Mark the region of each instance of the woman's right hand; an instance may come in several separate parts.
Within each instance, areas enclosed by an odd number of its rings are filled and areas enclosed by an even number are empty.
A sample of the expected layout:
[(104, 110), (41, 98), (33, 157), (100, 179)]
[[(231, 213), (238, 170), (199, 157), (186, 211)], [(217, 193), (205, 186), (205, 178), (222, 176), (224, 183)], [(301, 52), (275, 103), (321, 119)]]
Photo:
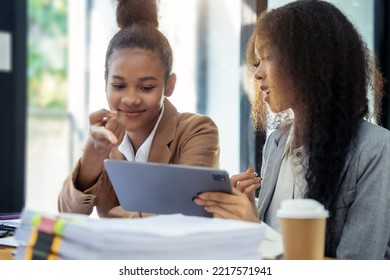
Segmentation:
[(117, 111), (109, 111), (105, 109), (102, 109), (95, 112), (91, 113), (89, 117), (90, 127), (90, 140), (93, 144), (94, 148), (101, 151), (110, 151), (112, 147), (118, 143), (118, 138), (121, 131), (121, 124), (116, 120)]
[(231, 194), (220, 192), (207, 192), (199, 194), (194, 200), (194, 203), (204, 207), (206, 211), (213, 214), (213, 217), (228, 219), (233, 219), (246, 221), (253, 222), (260, 222), (257, 217), (257, 211), (254, 211), (253, 206), (246, 195), (241, 192), (234, 187)]
[(105, 109), (102, 109), (90, 114), (89, 118), (90, 126), (90, 134), (83, 152), (80, 162), (80, 168), (77, 176), (75, 180), (75, 187), (81, 191), (84, 191), (95, 183), (98, 177), (102, 173), (104, 159), (108, 157), (111, 151), (112, 147), (118, 143), (118, 137), (122, 130), (121, 125), (116, 118), (117, 112), (111, 112)]

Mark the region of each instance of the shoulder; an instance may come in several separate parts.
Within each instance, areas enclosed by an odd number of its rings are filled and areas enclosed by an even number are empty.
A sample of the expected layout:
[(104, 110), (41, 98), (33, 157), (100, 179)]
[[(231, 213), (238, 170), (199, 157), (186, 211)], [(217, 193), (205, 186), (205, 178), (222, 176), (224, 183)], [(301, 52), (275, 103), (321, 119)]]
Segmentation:
[(177, 128), (190, 128), (200, 126), (209, 126), (213, 128), (217, 127), (213, 120), (208, 116), (190, 112), (178, 112), (175, 106), (165, 97), (164, 104), (164, 114), (162, 122), (167, 122), (171, 124), (176, 123)]
[(181, 139), (182, 142), (185, 139), (191, 140), (191, 142), (199, 142), (210, 143), (207, 145), (211, 145), (211, 143), (219, 143), (219, 132), (218, 128), (214, 122), (210, 117), (203, 115), (191, 113), (178, 113), (178, 120), (176, 130), (176, 138)]
[(356, 166), (358, 173), (361, 174), (368, 170), (372, 173), (374, 168), (377, 171), (381, 170), (386, 173), (390, 165), (390, 131), (380, 126), (363, 120), (360, 125), (350, 153), (352, 164)]
[(179, 113), (173, 105), (166, 98), (164, 102), (165, 109), (163, 118), (156, 133), (156, 137), (165, 139), (170, 142), (172, 141), (178, 145), (182, 145), (189, 142), (194, 143), (204, 143), (208, 145), (216, 145), (219, 141), (219, 131), (214, 121), (208, 116), (190, 112)]
[(390, 130), (387, 129), (383, 127), (368, 121), (364, 120), (362, 120), (359, 128), (359, 132), (360, 131), (364, 133), (370, 132), (369, 133), (375, 132), (379, 135), (382, 135), (386, 137), (390, 137)]
[(178, 113), (178, 125), (181, 126), (186, 126), (186, 127), (190, 126), (194, 127), (195, 126), (202, 126), (206, 127), (217, 128), (217, 127), (214, 121), (208, 116), (194, 113), (186, 112), (184, 113)]
[(390, 130), (370, 122), (363, 120), (360, 125), (357, 133), (356, 142), (357, 147), (361, 146), (368, 147), (385, 148), (390, 149)]

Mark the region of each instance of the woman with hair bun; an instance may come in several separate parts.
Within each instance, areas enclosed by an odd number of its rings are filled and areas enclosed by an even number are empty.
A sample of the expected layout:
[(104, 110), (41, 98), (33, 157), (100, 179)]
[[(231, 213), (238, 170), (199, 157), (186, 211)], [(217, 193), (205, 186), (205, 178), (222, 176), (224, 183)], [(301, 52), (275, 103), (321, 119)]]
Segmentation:
[(89, 115), (90, 133), (81, 157), (76, 164), (71, 174), (66, 178), (58, 198), (58, 208), (60, 212), (91, 214), (95, 206), (99, 217), (142, 217), (149, 214), (125, 211), (120, 206), (107, 174), (103, 167), (104, 159), (126, 159), (130, 161), (165, 163), (214, 167), (219, 167), (219, 145), (218, 130), (215, 124), (209, 117), (191, 113), (179, 113), (167, 98), (173, 94), (177, 77), (172, 72), (172, 49), (167, 39), (158, 29), (158, 8), (155, 0), (122, 0), (117, 2), (116, 16), (119, 30), (110, 41), (106, 54), (105, 69), (106, 95), (110, 111), (104, 108)]

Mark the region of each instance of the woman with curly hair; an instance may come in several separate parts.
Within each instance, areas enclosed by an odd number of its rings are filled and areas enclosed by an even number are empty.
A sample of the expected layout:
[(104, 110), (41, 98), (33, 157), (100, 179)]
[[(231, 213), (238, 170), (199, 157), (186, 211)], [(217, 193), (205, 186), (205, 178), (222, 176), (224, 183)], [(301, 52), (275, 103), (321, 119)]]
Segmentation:
[(258, 85), (252, 101), (253, 116), (256, 127), (266, 128), (267, 108), (278, 116), (292, 110), (292, 120), (284, 122), (269, 135), (264, 148), (259, 197), (258, 212), (253, 211), (253, 190), (259, 186), (254, 174), (245, 172), (232, 177), (233, 195), (218, 193), (206, 193), (201, 195), (194, 201), (203, 206), (217, 217), (239, 219), (258, 222), (262, 221), (279, 231), (279, 223), (275, 213), (284, 199), (305, 197), (319, 201), (330, 211), (327, 223), (325, 252), (326, 256), (341, 259), (390, 259), (390, 132), (374, 123), (380, 112), (383, 80), (367, 47), (355, 27), (339, 9), (326, 1), (304, 0), (293, 2), (265, 13), (259, 17), (247, 47), (247, 63)]

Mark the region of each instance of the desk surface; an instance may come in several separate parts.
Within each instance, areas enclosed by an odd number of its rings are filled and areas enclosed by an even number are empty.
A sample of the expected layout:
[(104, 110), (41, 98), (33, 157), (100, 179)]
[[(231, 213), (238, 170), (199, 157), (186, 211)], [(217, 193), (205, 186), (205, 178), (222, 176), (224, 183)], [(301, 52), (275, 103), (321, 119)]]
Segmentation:
[[(15, 249), (14, 247), (0, 246), (0, 260), (14, 260), (12, 253)], [(329, 258), (325, 257), (324, 260), (336, 260), (332, 258)]]
[(13, 247), (1, 246), (0, 244), (0, 260), (13, 260), (14, 258), (12, 254), (12, 252), (16, 249)]

